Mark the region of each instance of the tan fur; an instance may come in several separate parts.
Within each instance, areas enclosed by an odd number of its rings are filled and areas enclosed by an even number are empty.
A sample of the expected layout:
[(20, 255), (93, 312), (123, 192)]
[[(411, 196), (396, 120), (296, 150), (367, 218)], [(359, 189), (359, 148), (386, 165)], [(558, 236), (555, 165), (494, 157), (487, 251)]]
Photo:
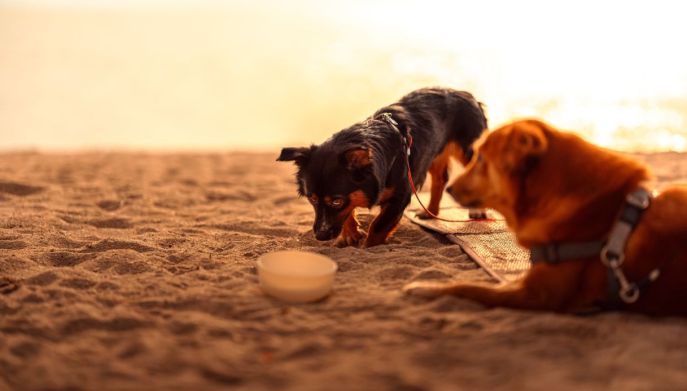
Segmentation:
[[(365, 242), (365, 247), (370, 247), (381, 244), (385, 243), (388, 238), (394, 233), (401, 218), (389, 229), (390, 230), (377, 232), (377, 234), (369, 235)], [(385, 188), (380, 196), (379, 203), (383, 210), (387, 205), (388, 200), (393, 196), (395, 190), (394, 188)], [(380, 212), (371, 223), (369, 229), (370, 233), (376, 231), (374, 228), (376, 225), (377, 220), (382, 213)]]
[[(369, 207), (369, 201), (365, 193), (359, 190), (352, 193), (348, 196), (350, 201), (348, 207), (339, 213), (339, 219), (346, 219), (343, 224), (341, 235), (336, 240), (335, 245), (341, 247), (349, 245), (358, 245), (365, 238), (367, 234), (364, 230), (360, 229), (360, 225), (356, 218), (355, 209), (359, 207), (365, 208)], [(365, 247), (369, 247), (382, 244), (391, 236), (396, 229), (398, 222), (388, 231), (379, 232), (375, 235), (368, 236), (365, 241)], [(379, 203), (383, 209), (388, 201), (394, 194), (394, 188), (386, 188), (381, 192)], [(370, 229), (375, 226), (376, 217), (370, 225)]]
[[(466, 205), (493, 208), (505, 216), (508, 225), (522, 246), (527, 247), (554, 242), (597, 240), (605, 237), (613, 224), (626, 194), (651, 178), (644, 165), (626, 156), (597, 147), (572, 134), (561, 132), (540, 121), (526, 120), (507, 125), (487, 135), (478, 149), (481, 159), (473, 159), (462, 176), (451, 185), (452, 193), (457, 200)], [(635, 304), (626, 305), (624, 309), (660, 315), (687, 315), (687, 187), (671, 187), (656, 197), (631, 236), (626, 249), (626, 257), (623, 269), (631, 281), (641, 280), (655, 267), (661, 268), (661, 276)], [(586, 259), (574, 260), (555, 265), (537, 263), (516, 283), (498, 287), (466, 283), (448, 284), (417, 282), (405, 286), (406, 292), (429, 296), (450, 294), (478, 301), (486, 305), (539, 310), (572, 311), (582, 310), (606, 299), (606, 269), (597, 256)]]
[(348, 217), (344, 223), (342, 228), (342, 232), (335, 242), (336, 247), (357, 246), (364, 239), (366, 235), (365, 231), (359, 228), (359, 223), (357, 219), (355, 209), (353, 209)]
[[(367, 235), (364, 230), (360, 229), (360, 225), (356, 217), (355, 209), (359, 207), (365, 208), (369, 208), (369, 201), (364, 192), (359, 190), (350, 194), (348, 207), (339, 213), (339, 219), (346, 219), (343, 224), (341, 235), (336, 240), (335, 245), (341, 247), (351, 245), (358, 246)], [(387, 232), (383, 232), (368, 238), (365, 242), (365, 247), (381, 244), (393, 233), (394, 229)], [(384, 204), (394, 195), (394, 188), (385, 188), (381, 194), (379, 202), (384, 208)], [(376, 222), (372, 221), (370, 228)]]

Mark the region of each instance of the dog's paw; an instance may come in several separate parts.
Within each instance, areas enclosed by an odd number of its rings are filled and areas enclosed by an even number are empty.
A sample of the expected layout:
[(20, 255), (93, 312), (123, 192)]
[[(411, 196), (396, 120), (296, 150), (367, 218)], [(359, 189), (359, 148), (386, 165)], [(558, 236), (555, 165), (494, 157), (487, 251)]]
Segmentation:
[(439, 283), (435, 282), (425, 281), (416, 281), (405, 285), (402, 289), (403, 292), (408, 295), (427, 298), (433, 298), (438, 297), (446, 293), (443, 285)]
[(380, 245), (383, 245), (387, 243), (387, 241), (388, 235), (384, 235), (376, 234), (374, 235), (368, 235), (363, 246), (363, 248), (368, 248)]
[(422, 211), (417, 213), (416, 213), (415, 217), (416, 217), (423, 220), (427, 220), (435, 218), (435, 217), (438, 213), (433, 213), (435, 216), (431, 215), (428, 211)]
[(341, 248), (349, 246), (353, 246), (357, 247), (361, 245), (365, 239), (367, 235), (365, 231), (358, 228), (354, 231), (344, 231), (336, 240), (334, 244), (337, 247)]
[(487, 210), (479, 209), (470, 209), (469, 212), (469, 218), (475, 220), (484, 220), (488, 218), (486, 211)]

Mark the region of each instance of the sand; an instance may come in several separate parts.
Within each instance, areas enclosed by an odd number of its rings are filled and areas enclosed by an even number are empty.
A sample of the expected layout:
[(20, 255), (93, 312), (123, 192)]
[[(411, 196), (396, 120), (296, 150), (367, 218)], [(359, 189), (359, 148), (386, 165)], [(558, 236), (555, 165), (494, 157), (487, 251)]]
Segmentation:
[[(178, 154), (104, 153), (62, 154), (17, 153), (0, 155), (0, 390), (102, 390), (167, 389), (410, 390), (543, 389), (570, 390), (683, 390), (687, 388), (687, 320), (676, 318), (655, 319), (633, 314), (609, 313), (587, 317), (486, 308), (452, 296), (430, 301), (402, 296), (400, 286), (414, 279), (491, 280), (454, 245), (405, 221), (389, 244), (370, 249), (338, 248), (315, 241), (310, 230), (313, 216), (307, 201), (296, 198), (292, 165), (274, 162), (275, 154)], [(254, 263), (260, 254), (281, 249), (303, 249), (327, 254), (340, 264), (333, 295), (321, 302), (304, 305), (285, 305), (260, 293)], [(645, 155), (663, 183), (687, 178), (687, 156), (676, 154)]]

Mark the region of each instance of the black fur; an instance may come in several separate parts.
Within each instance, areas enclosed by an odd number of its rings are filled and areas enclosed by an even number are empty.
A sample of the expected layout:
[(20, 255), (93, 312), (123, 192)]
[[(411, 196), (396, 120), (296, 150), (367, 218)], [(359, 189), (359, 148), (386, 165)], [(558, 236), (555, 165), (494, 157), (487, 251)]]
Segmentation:
[[(309, 196), (315, 194), (321, 199), (326, 196), (343, 198), (345, 202), (341, 208), (330, 208), (322, 202), (315, 206), (316, 216), (314, 230), (318, 239), (325, 240), (338, 236), (345, 218), (341, 219), (340, 212), (348, 206), (348, 195), (358, 190), (362, 191), (369, 201), (370, 208), (379, 202), (381, 193), (388, 188), (395, 188), (391, 198), (385, 201), (385, 207), (373, 224), (376, 230), (392, 229), (400, 219), (411, 198), (411, 190), (408, 182), (401, 134), (411, 133), (413, 140), (410, 158), (411, 171), (417, 188), (423, 185), (431, 163), (450, 141), (461, 146), (466, 156), (470, 153), (472, 144), (488, 126), (482, 105), (470, 93), (444, 88), (425, 88), (411, 92), (396, 103), (382, 108), (369, 118), (337, 133), (320, 145), (302, 148), (284, 148), (277, 161), (295, 161), (298, 167), (297, 182), (299, 195)], [(362, 167), (352, 166), (347, 158), (347, 152), (362, 149), (369, 151), (371, 164)], [(398, 131), (381, 116), (388, 112), (398, 124)]]

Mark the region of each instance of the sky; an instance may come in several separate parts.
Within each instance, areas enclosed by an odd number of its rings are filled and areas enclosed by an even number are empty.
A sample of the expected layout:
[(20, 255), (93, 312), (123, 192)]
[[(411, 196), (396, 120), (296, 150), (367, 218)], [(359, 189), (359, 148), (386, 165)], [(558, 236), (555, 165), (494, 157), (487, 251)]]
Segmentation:
[(283, 146), (317, 143), (419, 87), (441, 85), (469, 91), (486, 104), (491, 127), (522, 117), (538, 117), (564, 129), (572, 130), (600, 145), (623, 150), (687, 150), (687, 51), (681, 50), (687, 33), (686, 7), (675, 1), (517, 1), (288, 1), (78, 1), (0, 0), (0, 149), (74, 150), (79, 149), (222, 150), (231, 149), (270, 150)]

